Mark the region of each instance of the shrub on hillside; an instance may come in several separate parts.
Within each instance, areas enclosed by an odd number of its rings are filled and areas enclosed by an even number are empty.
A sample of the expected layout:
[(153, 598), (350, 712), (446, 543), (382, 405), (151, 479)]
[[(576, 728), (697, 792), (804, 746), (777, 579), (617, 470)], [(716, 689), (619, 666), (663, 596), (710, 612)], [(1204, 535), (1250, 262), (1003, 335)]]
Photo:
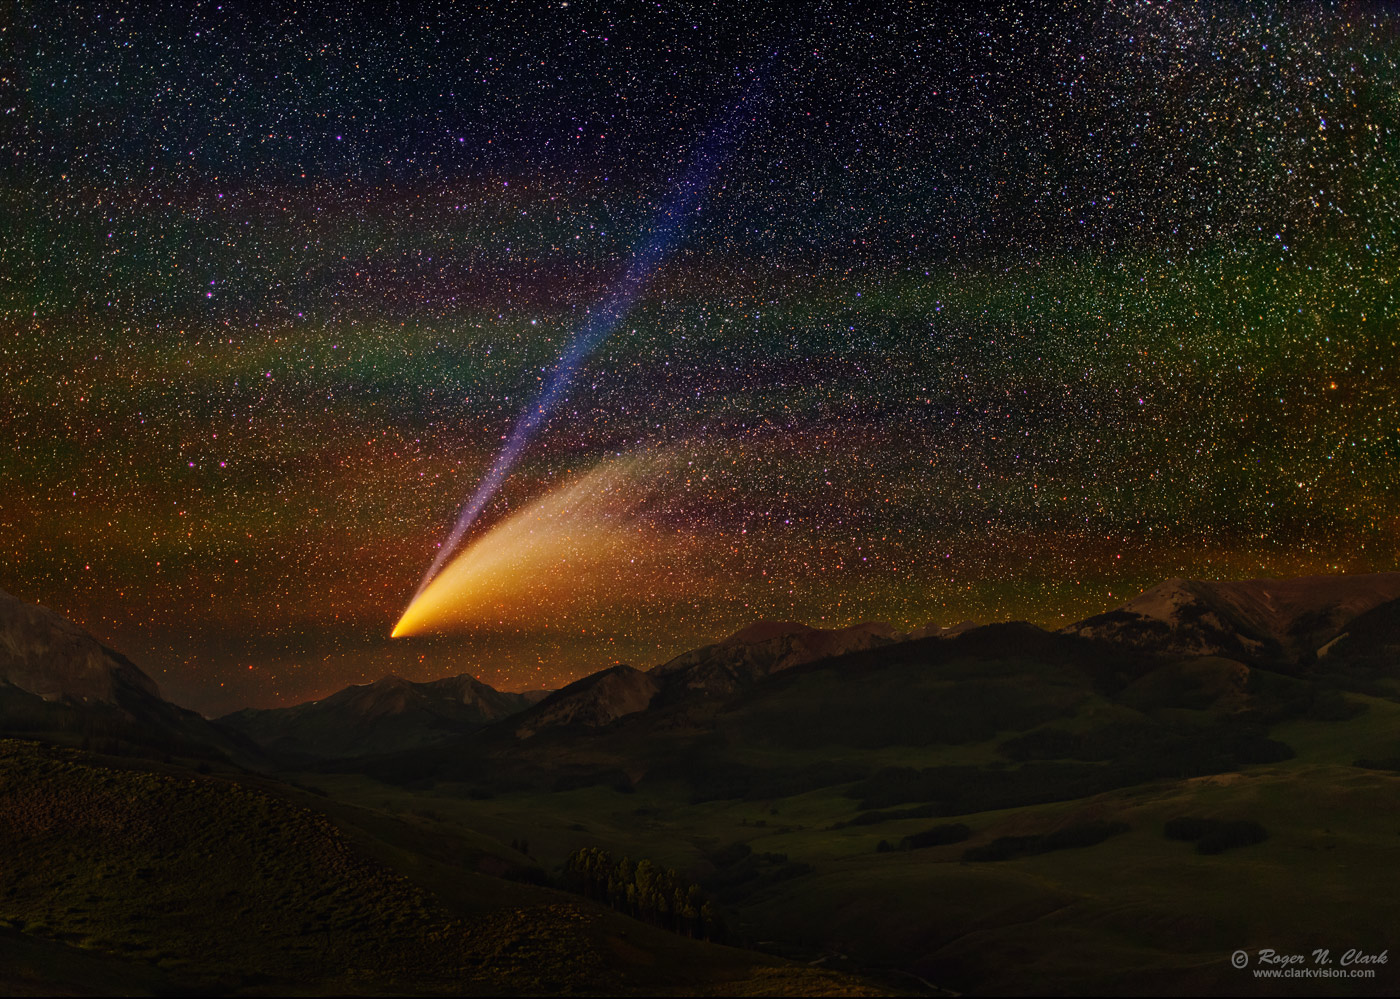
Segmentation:
[(710, 854), (710, 858), (716, 867), (722, 869), (730, 867), (745, 859), (753, 852), (751, 847), (745, 842), (734, 842), (725, 847), (719, 848)]
[(1259, 822), (1249, 820), (1243, 820), (1222, 823), (1202, 837), (1197, 843), (1197, 852), (1203, 854), (1217, 854), (1233, 848), (1257, 844), (1267, 839), (1267, 833)]
[(981, 846), (969, 848), (963, 852), (963, 860), (973, 862), (992, 862), (1008, 860), (1018, 856), (1030, 855), (1042, 852), (1036, 848), (1042, 838), (1038, 836), (1016, 836), (1014, 837), (1001, 837)]
[(1167, 822), (1164, 827), (1164, 833), (1167, 838), (1182, 841), (1197, 842), (1197, 852), (1204, 854), (1217, 854), (1233, 848), (1256, 844), (1267, 839), (1267, 832), (1261, 824), (1252, 820), (1226, 820), (1195, 817), (1178, 817)]
[(1128, 831), (1129, 826), (1122, 822), (1095, 821), (1066, 827), (1047, 834), (1024, 836), (1001, 837), (981, 846), (967, 849), (962, 856), (964, 860), (974, 862), (994, 862), (1066, 849), (1076, 849), (1095, 845), (1111, 837)]
[(1353, 765), (1358, 768), (1380, 770), (1400, 771), (1400, 756), (1380, 759), (1365, 758), (1356, 760)]

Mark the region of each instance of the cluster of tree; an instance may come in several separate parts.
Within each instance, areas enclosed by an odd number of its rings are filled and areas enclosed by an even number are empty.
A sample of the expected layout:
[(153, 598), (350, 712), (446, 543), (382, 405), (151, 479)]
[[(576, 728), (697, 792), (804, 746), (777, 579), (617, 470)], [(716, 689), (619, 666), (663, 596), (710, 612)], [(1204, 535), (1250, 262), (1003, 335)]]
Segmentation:
[(1376, 759), (1370, 758), (1362, 758), (1355, 761), (1353, 765), (1359, 768), (1378, 770), (1400, 771), (1400, 756)]
[(1110, 837), (1128, 831), (1129, 826), (1121, 822), (1095, 821), (1066, 827), (1047, 834), (1024, 836), (1001, 837), (984, 845), (967, 849), (963, 855), (963, 860), (977, 862), (1002, 861), (1021, 856), (1041, 854), (1058, 850), (1088, 847), (1099, 843)]
[(594, 847), (586, 847), (576, 851), (566, 860), (563, 876), (565, 886), (588, 898), (609, 904), (617, 910), (656, 926), (693, 937), (718, 941), (723, 939), (723, 925), (718, 910), (704, 895), (699, 885), (683, 880), (674, 869), (665, 869), (646, 859), (634, 862), (625, 857), (616, 862), (607, 851)]
[(810, 864), (789, 860), (788, 854), (772, 852), (755, 852), (747, 843), (737, 842), (711, 852), (709, 858), (716, 868), (703, 882), (703, 887), (712, 892), (724, 904), (736, 904), (749, 895), (784, 881), (810, 874), (814, 870)]
[(1167, 821), (1163, 833), (1170, 839), (1195, 842), (1197, 852), (1204, 854), (1217, 854), (1236, 847), (1256, 844), (1267, 839), (1267, 832), (1261, 824), (1252, 820), (1225, 820), (1194, 817), (1181, 817)]
[[(1346, 696), (1342, 691), (1355, 688), (1344, 678), (1347, 670), (1329, 657), (1326, 675), (1312, 679), (1255, 668), (1250, 674), (1248, 688), (1250, 706), (1241, 719), (1255, 724), (1270, 725), (1297, 717), (1321, 721), (1345, 721), (1367, 711), (1366, 704)], [(1389, 690), (1380, 694), (1389, 697)]]
[[(906, 836), (900, 840), (897, 849), (904, 850), (921, 849), (957, 843), (966, 840), (971, 836), (972, 830), (965, 823), (939, 825), (924, 831)], [(877, 852), (890, 852), (897, 848), (886, 840), (881, 840), (877, 846)]]

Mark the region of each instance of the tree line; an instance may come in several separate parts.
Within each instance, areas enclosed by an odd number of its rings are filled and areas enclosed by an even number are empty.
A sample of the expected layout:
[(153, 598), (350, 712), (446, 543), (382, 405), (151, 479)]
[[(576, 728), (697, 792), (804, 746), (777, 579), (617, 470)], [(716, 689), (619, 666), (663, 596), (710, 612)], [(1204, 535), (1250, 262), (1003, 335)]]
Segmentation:
[(704, 895), (699, 885), (683, 880), (674, 869), (663, 868), (646, 859), (634, 862), (626, 856), (617, 861), (606, 851), (596, 847), (586, 847), (573, 852), (565, 862), (563, 880), (569, 889), (596, 901), (607, 903), (615, 909), (633, 917), (668, 930), (701, 939), (719, 941), (723, 939), (723, 923), (717, 908)]

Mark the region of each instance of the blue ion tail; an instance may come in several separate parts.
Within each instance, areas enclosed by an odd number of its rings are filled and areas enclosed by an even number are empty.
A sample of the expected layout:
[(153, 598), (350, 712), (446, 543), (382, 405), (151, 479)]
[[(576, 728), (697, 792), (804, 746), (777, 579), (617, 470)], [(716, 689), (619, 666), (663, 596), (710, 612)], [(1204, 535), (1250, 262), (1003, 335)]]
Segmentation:
[(685, 175), (680, 179), (639, 240), (625, 274), (598, 305), (594, 307), (549, 376), (548, 384), (539, 398), (521, 413), (502, 449), (468, 501), (464, 504), (451, 531), (418, 585), (412, 600), (417, 600), (456, 550), (457, 546), (502, 485), (546, 418), (566, 395), (576, 374), (591, 354), (623, 321), (655, 272), (686, 233), (724, 159), (732, 149), (735, 136), (743, 133), (754, 114), (754, 100), (765, 74), (755, 73), (735, 107), (705, 138)]

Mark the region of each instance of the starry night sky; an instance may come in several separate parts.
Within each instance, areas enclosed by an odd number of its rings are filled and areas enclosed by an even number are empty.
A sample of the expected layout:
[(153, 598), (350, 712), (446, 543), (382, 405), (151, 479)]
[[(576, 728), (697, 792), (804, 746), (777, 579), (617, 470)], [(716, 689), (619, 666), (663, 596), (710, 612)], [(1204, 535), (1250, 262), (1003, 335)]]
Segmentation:
[[(0, 19), (0, 587), (64, 612), (136, 659), (173, 699), (208, 712), (295, 702), (391, 672), (422, 680), (469, 670), (505, 690), (555, 685), (620, 660), (644, 667), (766, 616), (833, 625), (875, 618), (905, 626), (1018, 616), (1051, 627), (1119, 603), (1159, 579), (1395, 570), (1400, 542), (1400, 374), (1394, 285), (1400, 264), (1400, 20), (1380, 5), (1131, 3), (812, 6), (803, 19), (758, 5), (569, 3), (334, 7), (75, 5), (20, 3)], [(615, 333), (593, 350), (468, 539), (536, 504), (604, 480), (606, 495), (551, 514), (567, 533), (621, 523), (636, 543), (626, 571), (549, 572), (549, 594), (445, 636), (387, 638), (459, 512), (590, 313), (618, 282), (703, 151), (719, 158), (696, 211)], [(750, 93), (723, 148), (712, 138)]]

